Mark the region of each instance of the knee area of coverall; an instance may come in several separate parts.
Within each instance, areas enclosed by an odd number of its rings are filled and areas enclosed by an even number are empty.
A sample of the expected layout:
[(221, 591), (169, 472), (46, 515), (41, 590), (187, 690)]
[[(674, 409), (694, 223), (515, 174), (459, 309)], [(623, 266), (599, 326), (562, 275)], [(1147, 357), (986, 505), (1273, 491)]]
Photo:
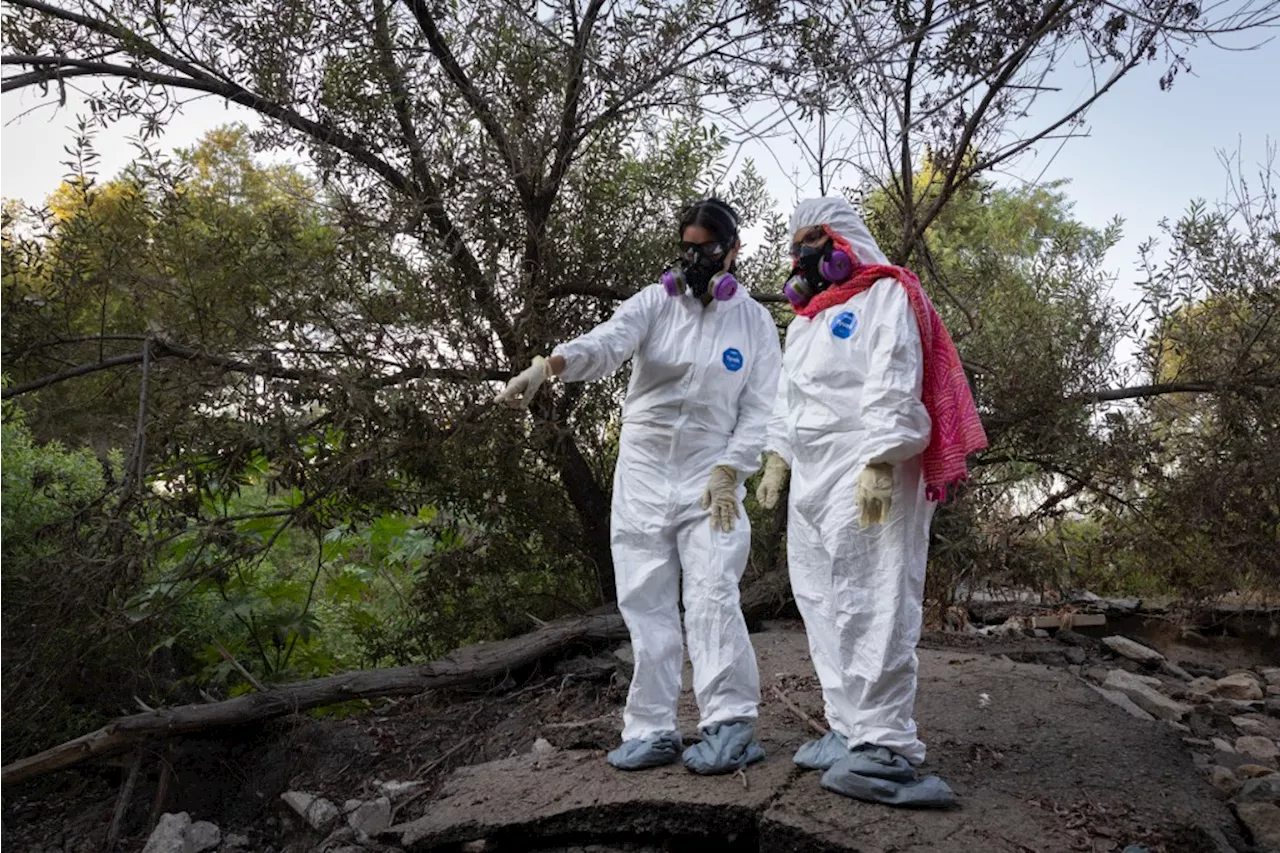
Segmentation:
[(686, 614), (698, 614), (708, 611), (718, 611), (725, 608), (738, 605), (740, 593), (740, 582), (737, 572), (730, 565), (721, 565), (712, 571), (685, 570), (682, 587), (682, 603)]

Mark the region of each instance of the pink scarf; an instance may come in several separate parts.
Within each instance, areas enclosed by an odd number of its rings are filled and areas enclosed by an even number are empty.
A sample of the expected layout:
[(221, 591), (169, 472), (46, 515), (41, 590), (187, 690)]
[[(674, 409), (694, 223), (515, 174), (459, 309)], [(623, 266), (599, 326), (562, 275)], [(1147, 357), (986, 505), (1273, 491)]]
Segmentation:
[(882, 278), (894, 278), (904, 287), (916, 318), (922, 341), (924, 368), (922, 399), (932, 423), (930, 443), (921, 456), (928, 500), (945, 501), (950, 486), (968, 479), (966, 455), (988, 447), (988, 443), (956, 348), (946, 328), (915, 274), (906, 268), (886, 265), (865, 265), (856, 268), (853, 277), (818, 294), (804, 306), (794, 309), (798, 315), (811, 319), (826, 308), (841, 304), (869, 289)]

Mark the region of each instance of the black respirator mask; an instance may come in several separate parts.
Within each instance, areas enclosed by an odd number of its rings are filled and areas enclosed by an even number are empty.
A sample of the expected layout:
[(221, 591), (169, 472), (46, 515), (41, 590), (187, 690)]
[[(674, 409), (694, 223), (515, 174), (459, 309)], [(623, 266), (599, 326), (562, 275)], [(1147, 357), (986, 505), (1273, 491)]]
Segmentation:
[(852, 275), (854, 262), (845, 251), (836, 248), (829, 240), (823, 246), (801, 246), (793, 250), (793, 265), (792, 274), (784, 285), (784, 294), (793, 306), (802, 307), (816, 295), (831, 285), (845, 281)]
[(731, 273), (724, 271), (724, 262), (729, 250), (723, 242), (715, 241), (707, 243), (681, 243), (681, 261), (664, 271), (661, 282), (670, 296), (678, 296), (687, 290), (700, 300), (706, 293), (711, 292), (716, 300), (724, 301), (732, 297), (737, 287), (737, 280)]

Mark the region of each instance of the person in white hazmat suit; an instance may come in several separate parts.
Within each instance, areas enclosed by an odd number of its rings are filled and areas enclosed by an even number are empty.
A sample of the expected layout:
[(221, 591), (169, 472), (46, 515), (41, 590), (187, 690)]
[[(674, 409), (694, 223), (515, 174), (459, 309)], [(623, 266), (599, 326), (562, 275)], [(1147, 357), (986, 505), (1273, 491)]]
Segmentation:
[(830, 733), (796, 752), (797, 765), (824, 770), (823, 787), (866, 801), (917, 807), (947, 807), (955, 798), (943, 780), (916, 774), (927, 753), (913, 719), (929, 529), (935, 502), (951, 484), (965, 478), (964, 455), (987, 444), (955, 348), (913, 273), (889, 264), (858, 214), (841, 198), (802, 201), (791, 220), (793, 273), (783, 289), (798, 315), (789, 325), (758, 500), (767, 508), (777, 505), (790, 469), (787, 548), (791, 585), (806, 627), (813, 662), (821, 684)]
[(676, 720), (683, 659), (680, 605), (682, 580), (685, 620), (702, 740), (683, 751), (685, 766), (700, 774), (727, 773), (765, 757), (754, 736), (760, 693), (756, 658), (740, 608), (739, 587), (750, 548), (750, 525), (742, 506), (745, 479), (759, 468), (780, 367), (781, 350), (772, 316), (737, 283), (731, 270), (739, 247), (737, 214), (724, 202), (707, 198), (689, 207), (679, 223), (681, 261), (664, 272), (660, 281), (626, 300), (609, 320), (584, 335), (556, 347), (550, 359), (539, 359), (498, 394), (498, 401), (525, 408), (542, 382), (553, 375), (565, 381), (591, 381), (610, 375), (631, 358), (632, 372), (625, 402), (611, 505), (611, 545), (620, 611), (629, 630), (636, 664), (624, 714), (623, 743), (607, 757), (617, 769), (641, 769), (679, 761), (683, 745)]

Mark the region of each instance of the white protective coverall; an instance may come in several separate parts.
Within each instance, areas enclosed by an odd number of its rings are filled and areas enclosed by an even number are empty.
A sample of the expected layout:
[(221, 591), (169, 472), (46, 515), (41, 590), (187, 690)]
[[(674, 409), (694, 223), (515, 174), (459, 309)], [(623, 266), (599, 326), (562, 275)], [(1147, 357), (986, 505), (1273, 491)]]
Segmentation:
[[(787, 551), (793, 592), (806, 626), (812, 658), (823, 689), (826, 717), (832, 730), (846, 738), (850, 749), (866, 744), (887, 747), (918, 766), (926, 757), (913, 718), (928, 539), (933, 503), (926, 500), (920, 456), (930, 442), (931, 420), (922, 402), (923, 354), (917, 323), (903, 286), (888, 277), (840, 305), (827, 308), (810, 319), (798, 315), (789, 325), (768, 447), (791, 466)], [(859, 264), (888, 263), (859, 216), (843, 200), (819, 199), (801, 202), (792, 218), (790, 231), (826, 224), (850, 242)], [(869, 463), (892, 463), (895, 470), (891, 514), (885, 523), (860, 530), (854, 495), (858, 476)]]
[[(623, 741), (678, 731), (676, 715), (684, 659), (679, 606), (683, 568), (683, 597), (695, 696), (701, 713), (700, 729), (728, 721), (757, 719), (760, 688), (756, 659), (739, 603), (739, 584), (748, 559), (751, 526), (741, 504), (745, 479), (759, 468), (782, 357), (774, 322), (766, 309), (739, 287), (732, 298), (704, 306), (693, 295), (669, 296), (660, 285), (652, 285), (625, 301), (608, 321), (553, 351), (566, 359), (562, 381), (590, 381), (609, 375), (633, 358), (613, 485), (611, 539), (619, 608), (631, 635), (636, 665), (624, 714)], [(732, 532), (715, 532), (700, 502), (713, 467), (725, 464), (739, 472), (739, 518)]]

